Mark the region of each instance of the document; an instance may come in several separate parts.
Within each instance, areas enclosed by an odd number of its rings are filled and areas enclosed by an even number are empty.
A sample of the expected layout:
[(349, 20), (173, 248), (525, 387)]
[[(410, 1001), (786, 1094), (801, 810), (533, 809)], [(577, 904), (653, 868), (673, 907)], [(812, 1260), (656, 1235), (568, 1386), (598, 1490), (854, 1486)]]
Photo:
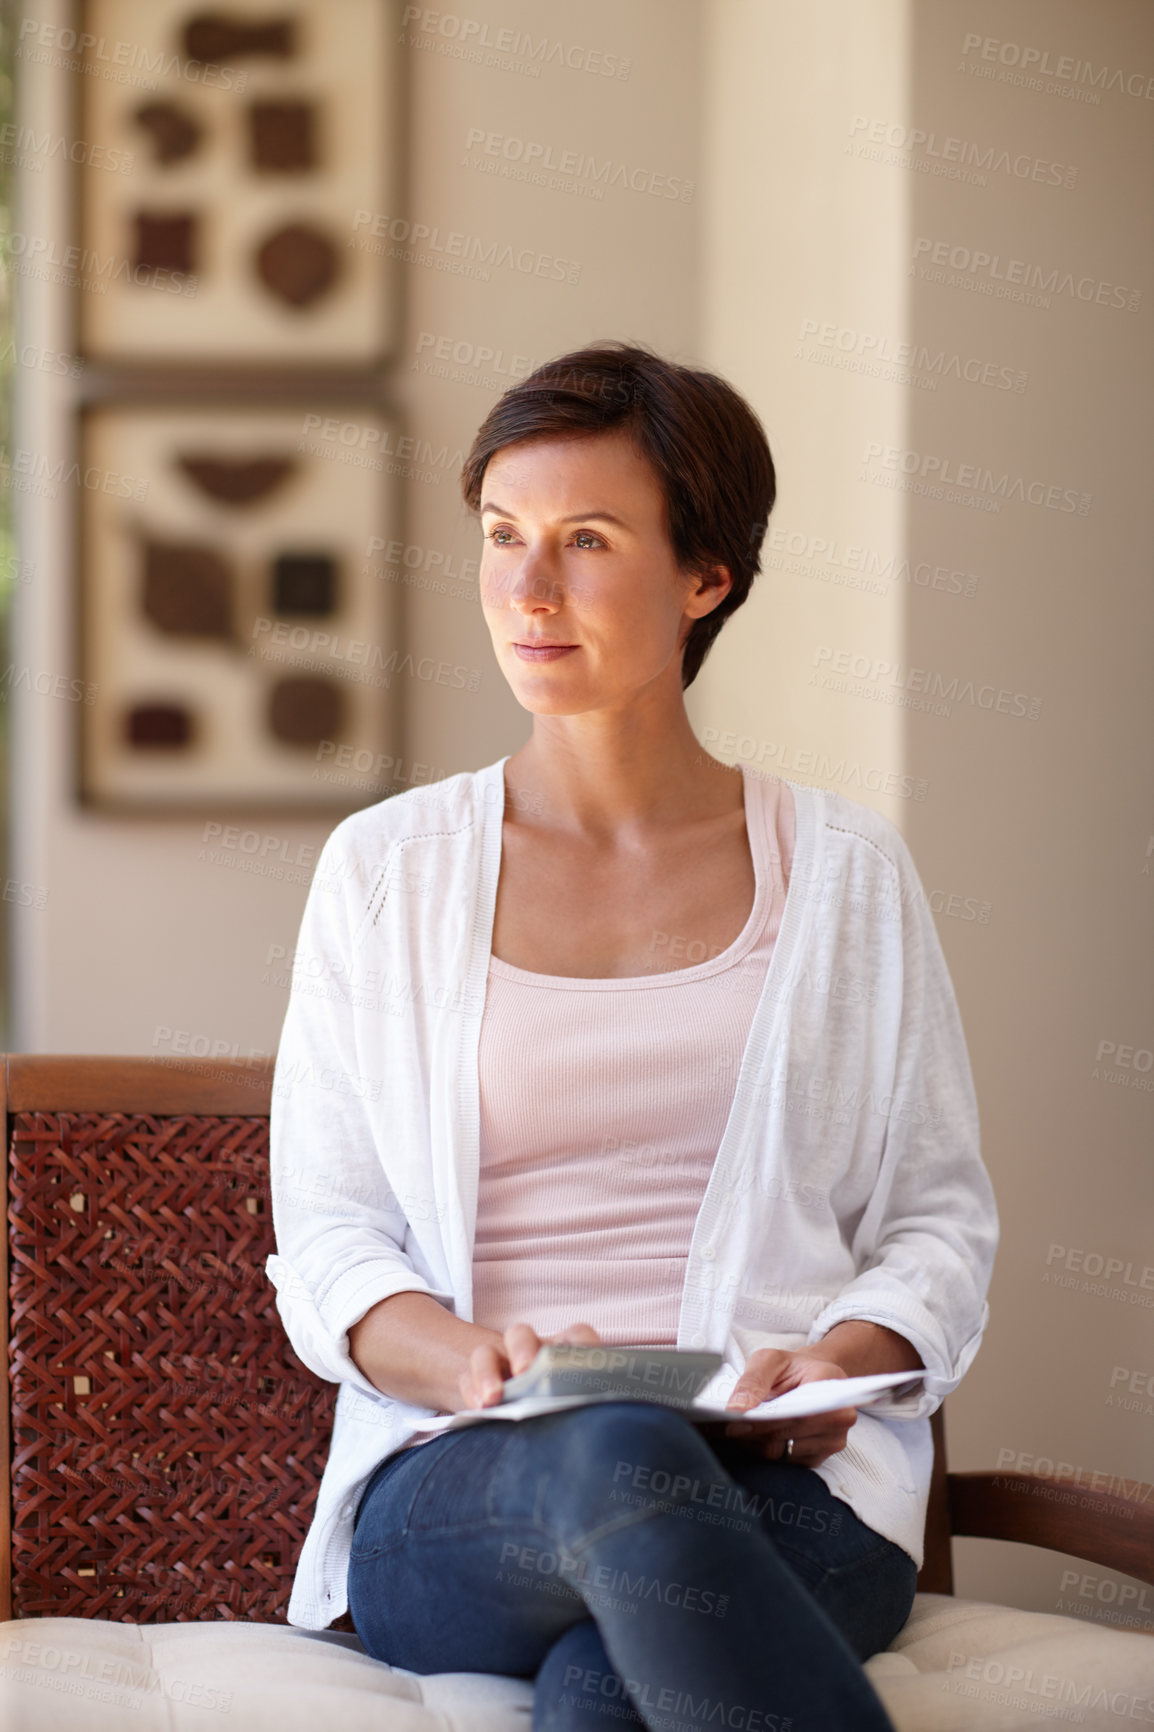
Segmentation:
[[(484, 1408), (438, 1416), (422, 1422), (421, 1432), (442, 1431), (495, 1420), (517, 1421), (604, 1401), (645, 1400), (678, 1408), (695, 1424), (752, 1423), (755, 1427), (847, 1408), (867, 1408), (891, 1393), (903, 1395), (917, 1390), (925, 1374), (920, 1370), (808, 1381), (742, 1412), (705, 1402), (696, 1396), (690, 1401), (670, 1399), (657, 1381), (650, 1387), (636, 1380), (627, 1388), (593, 1388), (583, 1393), (516, 1396)], [(618, 1350), (636, 1355), (639, 1350)]]

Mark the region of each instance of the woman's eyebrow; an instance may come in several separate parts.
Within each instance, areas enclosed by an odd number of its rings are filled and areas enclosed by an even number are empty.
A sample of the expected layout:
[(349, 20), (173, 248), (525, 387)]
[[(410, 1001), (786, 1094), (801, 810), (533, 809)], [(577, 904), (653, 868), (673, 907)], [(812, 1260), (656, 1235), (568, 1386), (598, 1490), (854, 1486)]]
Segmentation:
[[(595, 519), (607, 522), (627, 530), (629, 525), (608, 511), (593, 510), (588, 512), (574, 513), (558, 520), (563, 523)], [(495, 502), (486, 501), (481, 503), (480, 510), (481, 514), (492, 512), (508, 517), (516, 521), (516, 514), (502, 507)]]

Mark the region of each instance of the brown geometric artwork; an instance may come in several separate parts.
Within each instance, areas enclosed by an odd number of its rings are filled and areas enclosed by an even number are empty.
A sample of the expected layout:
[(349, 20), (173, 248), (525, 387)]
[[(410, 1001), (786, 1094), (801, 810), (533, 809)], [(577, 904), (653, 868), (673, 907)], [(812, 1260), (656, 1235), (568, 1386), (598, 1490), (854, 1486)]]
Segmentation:
[(257, 275), (271, 293), (291, 308), (307, 307), (328, 292), (337, 278), (339, 255), (336, 245), (324, 232), (303, 222), (284, 227), (269, 237), (260, 247), (256, 256)]
[(193, 153), (200, 143), (202, 132), (201, 124), (185, 109), (172, 101), (155, 101), (143, 105), (136, 110), (133, 119), (150, 134), (154, 161), (166, 165), (180, 160)]
[(177, 457), (177, 465), (203, 493), (218, 503), (243, 508), (262, 499), (279, 487), (298, 468), (294, 458), (273, 455), (239, 459), (222, 458), (206, 454), (180, 453)]
[(266, 172), (292, 174), (305, 173), (315, 168), (318, 161), (315, 134), (315, 106), (310, 102), (301, 100), (253, 101), (248, 110), (250, 155), (253, 168)]
[(135, 262), (137, 266), (149, 269), (165, 269), (195, 275), (195, 233), (197, 219), (195, 213), (169, 213), (163, 214), (138, 212), (134, 218), (136, 231)]
[(136, 704), (127, 714), (125, 721), (125, 733), (128, 743), (134, 747), (146, 749), (162, 748), (167, 749), (187, 747), (191, 742), (193, 731), (192, 717), (184, 706), (168, 703)]
[(231, 569), (225, 558), (214, 549), (200, 544), (147, 541), (144, 546), (145, 564), (142, 611), (158, 630), (172, 634), (232, 638)]
[(305, 615), (322, 616), (332, 613), (336, 607), (337, 562), (332, 556), (325, 554), (280, 554), (273, 560), (273, 611), (278, 615)]
[(280, 680), (271, 690), (267, 715), (269, 729), (274, 736), (287, 744), (302, 746), (313, 745), (322, 740), (340, 738), (345, 695), (333, 681), (323, 678), (295, 677)]
[(197, 14), (186, 23), (184, 30), (184, 50), (191, 59), (206, 63), (221, 63), (244, 57), (263, 55), (284, 59), (294, 57), (296, 50), (293, 19), (289, 17), (259, 22), (227, 13), (211, 11)]

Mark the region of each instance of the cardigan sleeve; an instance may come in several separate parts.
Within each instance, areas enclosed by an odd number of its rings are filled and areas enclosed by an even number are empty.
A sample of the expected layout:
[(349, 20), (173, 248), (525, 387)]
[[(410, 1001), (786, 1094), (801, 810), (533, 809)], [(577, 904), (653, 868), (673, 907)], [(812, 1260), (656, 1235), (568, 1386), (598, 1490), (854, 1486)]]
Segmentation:
[[(358, 887), (358, 863), (343, 851), (340, 825), (322, 851), (308, 896), (293, 961), (292, 988), (276, 1059), (270, 1120), (270, 1177), (276, 1252), (267, 1259), (266, 1271), (277, 1292), (277, 1308), (294, 1351), (307, 1367), (328, 1381), (347, 1382), (380, 1400), (380, 1393), (350, 1357), (347, 1330), (378, 1302), (402, 1291), (426, 1292), (451, 1307), (452, 1294), (438, 1287), (409, 1230), (409, 1218), (432, 1199), (398, 1195), (391, 1189), (376, 1141), (383, 1078), (380, 1059), (359, 1053), (356, 1032), (374, 998), (373, 978), (358, 972), (350, 931), (350, 909)], [(384, 1026), (373, 1045), (382, 1053), (388, 1045)]]
[(980, 1154), (978, 1107), (959, 1010), (931, 911), (909, 850), (895, 826), (892, 835), (901, 906), (900, 981), (885, 981), (884, 989), (900, 991), (898, 1030), (877, 1182), (852, 1242), (856, 1275), (813, 1320), (806, 1344), (814, 1344), (840, 1321), (872, 1320), (907, 1338), (917, 1349), (927, 1370), (919, 1393), (901, 1398), (889, 1397), (868, 1409), (876, 1417), (912, 1419), (931, 1414), (961, 1380), (978, 1349), (989, 1315), (986, 1299), (999, 1232), (993, 1188)]

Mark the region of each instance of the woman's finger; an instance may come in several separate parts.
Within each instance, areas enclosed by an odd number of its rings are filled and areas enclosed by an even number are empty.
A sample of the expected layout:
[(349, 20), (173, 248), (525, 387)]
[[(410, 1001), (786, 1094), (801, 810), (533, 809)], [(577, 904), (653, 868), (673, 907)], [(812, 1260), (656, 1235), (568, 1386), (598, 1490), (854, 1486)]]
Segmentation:
[(586, 1323), (576, 1323), (547, 1339), (552, 1343), (565, 1343), (577, 1345), (601, 1345), (601, 1339), (594, 1328)]
[(767, 1459), (781, 1461), (788, 1464), (813, 1468), (820, 1465), (844, 1445), (844, 1439), (833, 1438), (807, 1440), (803, 1443), (795, 1439), (792, 1452), (788, 1452), (788, 1440), (773, 1446), (768, 1446), (764, 1452)]
[(801, 1418), (794, 1422), (790, 1435), (799, 1436), (815, 1436), (833, 1431), (849, 1430), (857, 1418), (857, 1408), (847, 1407)]
[[(745, 1422), (736, 1422), (725, 1427), (725, 1435), (736, 1437), (756, 1454), (767, 1460), (784, 1461), (815, 1468), (846, 1447), (851, 1421), (856, 1418), (856, 1410), (849, 1409), (793, 1422), (776, 1422), (772, 1429)], [(790, 1438), (794, 1448), (787, 1453)]]
[(831, 1413), (802, 1417), (792, 1420), (773, 1421), (769, 1423), (736, 1419), (726, 1425), (725, 1436), (755, 1436), (768, 1444), (784, 1444), (791, 1436), (797, 1445), (848, 1430), (856, 1420), (856, 1409), (844, 1409)]
[(505, 1357), (492, 1344), (484, 1343), (472, 1350), (468, 1367), (459, 1380), (466, 1405), (475, 1408), (492, 1404), (499, 1400), (504, 1379), (510, 1374)]
[(792, 1357), (787, 1351), (778, 1349), (757, 1349), (751, 1354), (742, 1374), (731, 1393), (726, 1405), (737, 1410), (757, 1405), (773, 1393), (776, 1380), (788, 1366)]
[(504, 1332), (504, 1344), (512, 1375), (518, 1375), (532, 1363), (542, 1343), (532, 1326), (524, 1322), (511, 1324)]
[(800, 1425), (787, 1433), (795, 1439), (795, 1448), (811, 1448), (826, 1444), (833, 1440), (845, 1440), (852, 1425), (848, 1422), (829, 1415), (821, 1417), (821, 1423), (811, 1424), (803, 1431)]

